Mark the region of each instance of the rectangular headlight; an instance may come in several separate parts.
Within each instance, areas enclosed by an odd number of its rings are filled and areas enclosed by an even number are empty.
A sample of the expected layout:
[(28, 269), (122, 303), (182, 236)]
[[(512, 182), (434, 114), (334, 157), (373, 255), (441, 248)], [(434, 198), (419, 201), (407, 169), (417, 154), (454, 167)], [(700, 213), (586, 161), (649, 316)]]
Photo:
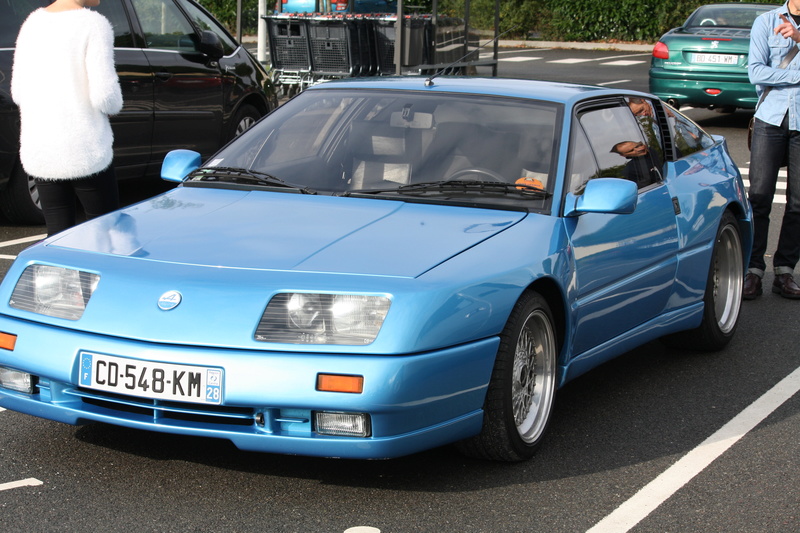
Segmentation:
[(387, 315), (391, 302), (389, 298), (382, 296), (349, 294), (287, 293), (281, 293), (272, 298), (263, 314), (255, 334), (255, 341), (300, 344), (365, 345), (374, 341)]
[(28, 394), (33, 394), (37, 379), (36, 377), (30, 374), (0, 366), (0, 387)]
[(18, 280), (9, 302), (10, 307), (24, 310), (43, 315), (72, 320), (78, 320), (82, 315), (90, 298), (99, 283), (100, 275), (56, 266), (35, 264), (27, 266)]

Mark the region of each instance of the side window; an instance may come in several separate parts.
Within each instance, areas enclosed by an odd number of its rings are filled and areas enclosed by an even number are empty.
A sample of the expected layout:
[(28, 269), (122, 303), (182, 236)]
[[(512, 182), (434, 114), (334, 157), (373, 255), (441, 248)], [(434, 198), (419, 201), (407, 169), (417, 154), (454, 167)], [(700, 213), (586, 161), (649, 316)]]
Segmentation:
[(569, 168), (569, 191), (575, 194), (582, 194), (587, 182), (591, 179), (600, 176), (599, 169), (590, 145), (583, 130), (579, 127), (575, 127), (572, 131), (571, 137), (571, 146)]
[(102, 2), (99, 6), (92, 8), (107, 18), (113, 27), (114, 33), (114, 46), (117, 48), (130, 48), (134, 47), (132, 34), (129, 22), (122, 4), (119, 2), (111, 1), (113, 2)]
[(667, 105), (664, 105), (671, 134), (673, 138), (676, 153), (675, 157), (680, 158), (710, 147), (714, 144), (713, 138), (675, 109)]
[(207, 30), (215, 33), (220, 40), (223, 47), (224, 56), (229, 56), (235, 51), (238, 46), (235, 40), (213, 19), (195, 5), (185, 0), (179, 0), (182, 7), (200, 30)]
[(613, 106), (585, 111), (578, 115), (578, 122), (585, 133), (599, 169), (597, 175), (591, 177), (613, 177), (626, 179), (636, 182), (640, 189), (660, 181), (663, 161), (662, 156), (648, 146), (640, 125), (628, 106)]
[(660, 161), (665, 161), (662, 135), (659, 127), (654, 104), (651, 100), (643, 98), (632, 97), (625, 100), (627, 104), (640, 126), (646, 143)]
[(156, 48), (186, 52), (196, 52), (195, 42), (196, 38), (194, 29), (172, 0), (131, 0), (145, 36), (147, 48)]

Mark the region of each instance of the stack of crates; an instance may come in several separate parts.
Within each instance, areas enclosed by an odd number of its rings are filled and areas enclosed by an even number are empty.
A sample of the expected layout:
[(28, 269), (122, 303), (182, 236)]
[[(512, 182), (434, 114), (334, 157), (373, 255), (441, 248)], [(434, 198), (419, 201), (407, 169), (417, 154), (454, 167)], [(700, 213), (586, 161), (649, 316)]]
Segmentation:
[(268, 29), (268, 34), (271, 64), (278, 75), (277, 83), (287, 85), (300, 84), (310, 73), (312, 68), (307, 25), (302, 18), (287, 16), (278, 16), (274, 17), (266, 17)]
[(323, 77), (368, 76), (375, 74), (375, 61), (373, 49), (371, 26), (365, 17), (358, 15), (338, 15), (334, 16), (321, 16), (308, 18), (311, 52), (311, 70), (314, 75)]
[[(271, 62), (279, 83), (294, 83), (307, 84), (326, 79), (359, 76), (392, 75), (396, 73), (395, 56), (396, 28), (396, 15), (356, 14), (341, 14), (335, 15), (282, 13), (274, 16), (267, 16)], [(401, 67), (408, 68), (434, 63), (450, 63), (463, 56), (464, 44), (463, 28), (458, 28), (457, 19), (440, 19), (442, 28), (434, 27), (432, 15), (407, 15), (404, 19), (404, 34)]]
[[(403, 32), (403, 48), (401, 58), (401, 67), (413, 67), (433, 62), (433, 48), (431, 39), (432, 31), (432, 17), (428, 15), (408, 15), (404, 17)], [(397, 16), (386, 16), (374, 19), (378, 69), (380, 74), (388, 75), (396, 73), (395, 54)]]

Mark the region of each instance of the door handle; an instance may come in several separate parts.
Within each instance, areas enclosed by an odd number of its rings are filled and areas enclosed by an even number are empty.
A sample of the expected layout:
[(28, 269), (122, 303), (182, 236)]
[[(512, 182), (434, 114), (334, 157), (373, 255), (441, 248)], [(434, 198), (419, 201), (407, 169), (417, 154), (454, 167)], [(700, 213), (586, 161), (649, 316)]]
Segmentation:
[(169, 72), (155, 72), (155, 77), (163, 81), (167, 81), (173, 77), (173, 74)]

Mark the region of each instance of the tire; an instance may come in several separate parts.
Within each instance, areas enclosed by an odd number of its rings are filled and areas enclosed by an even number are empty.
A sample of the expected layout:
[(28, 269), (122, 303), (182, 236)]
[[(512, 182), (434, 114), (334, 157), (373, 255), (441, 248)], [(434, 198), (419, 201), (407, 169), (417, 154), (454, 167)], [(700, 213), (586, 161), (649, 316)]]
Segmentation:
[(10, 223), (25, 225), (41, 225), (45, 223), (39, 199), (38, 191), (34, 180), (24, 172), (21, 163), (17, 161), (5, 190), (0, 193), (0, 209)]
[(668, 336), (663, 339), (668, 346), (685, 349), (708, 351), (718, 351), (725, 347), (734, 335), (738, 325), (742, 299), (744, 271), (744, 263), (740, 233), (736, 218), (729, 212), (725, 212), (720, 223), (716, 238), (703, 301), (704, 307), (701, 325), (697, 328)]
[(483, 428), (480, 434), (457, 444), (460, 450), (467, 455), (479, 458), (502, 461), (522, 461), (531, 457), (540, 444), (550, 419), (554, 404), (558, 348), (553, 316), (545, 299), (537, 293), (530, 292), (523, 295), (515, 307), (501, 335), (501, 341), (485, 400)]
[(256, 107), (249, 104), (243, 104), (238, 109), (231, 124), (232, 129), (229, 141), (237, 137), (256, 123), (262, 116)]

